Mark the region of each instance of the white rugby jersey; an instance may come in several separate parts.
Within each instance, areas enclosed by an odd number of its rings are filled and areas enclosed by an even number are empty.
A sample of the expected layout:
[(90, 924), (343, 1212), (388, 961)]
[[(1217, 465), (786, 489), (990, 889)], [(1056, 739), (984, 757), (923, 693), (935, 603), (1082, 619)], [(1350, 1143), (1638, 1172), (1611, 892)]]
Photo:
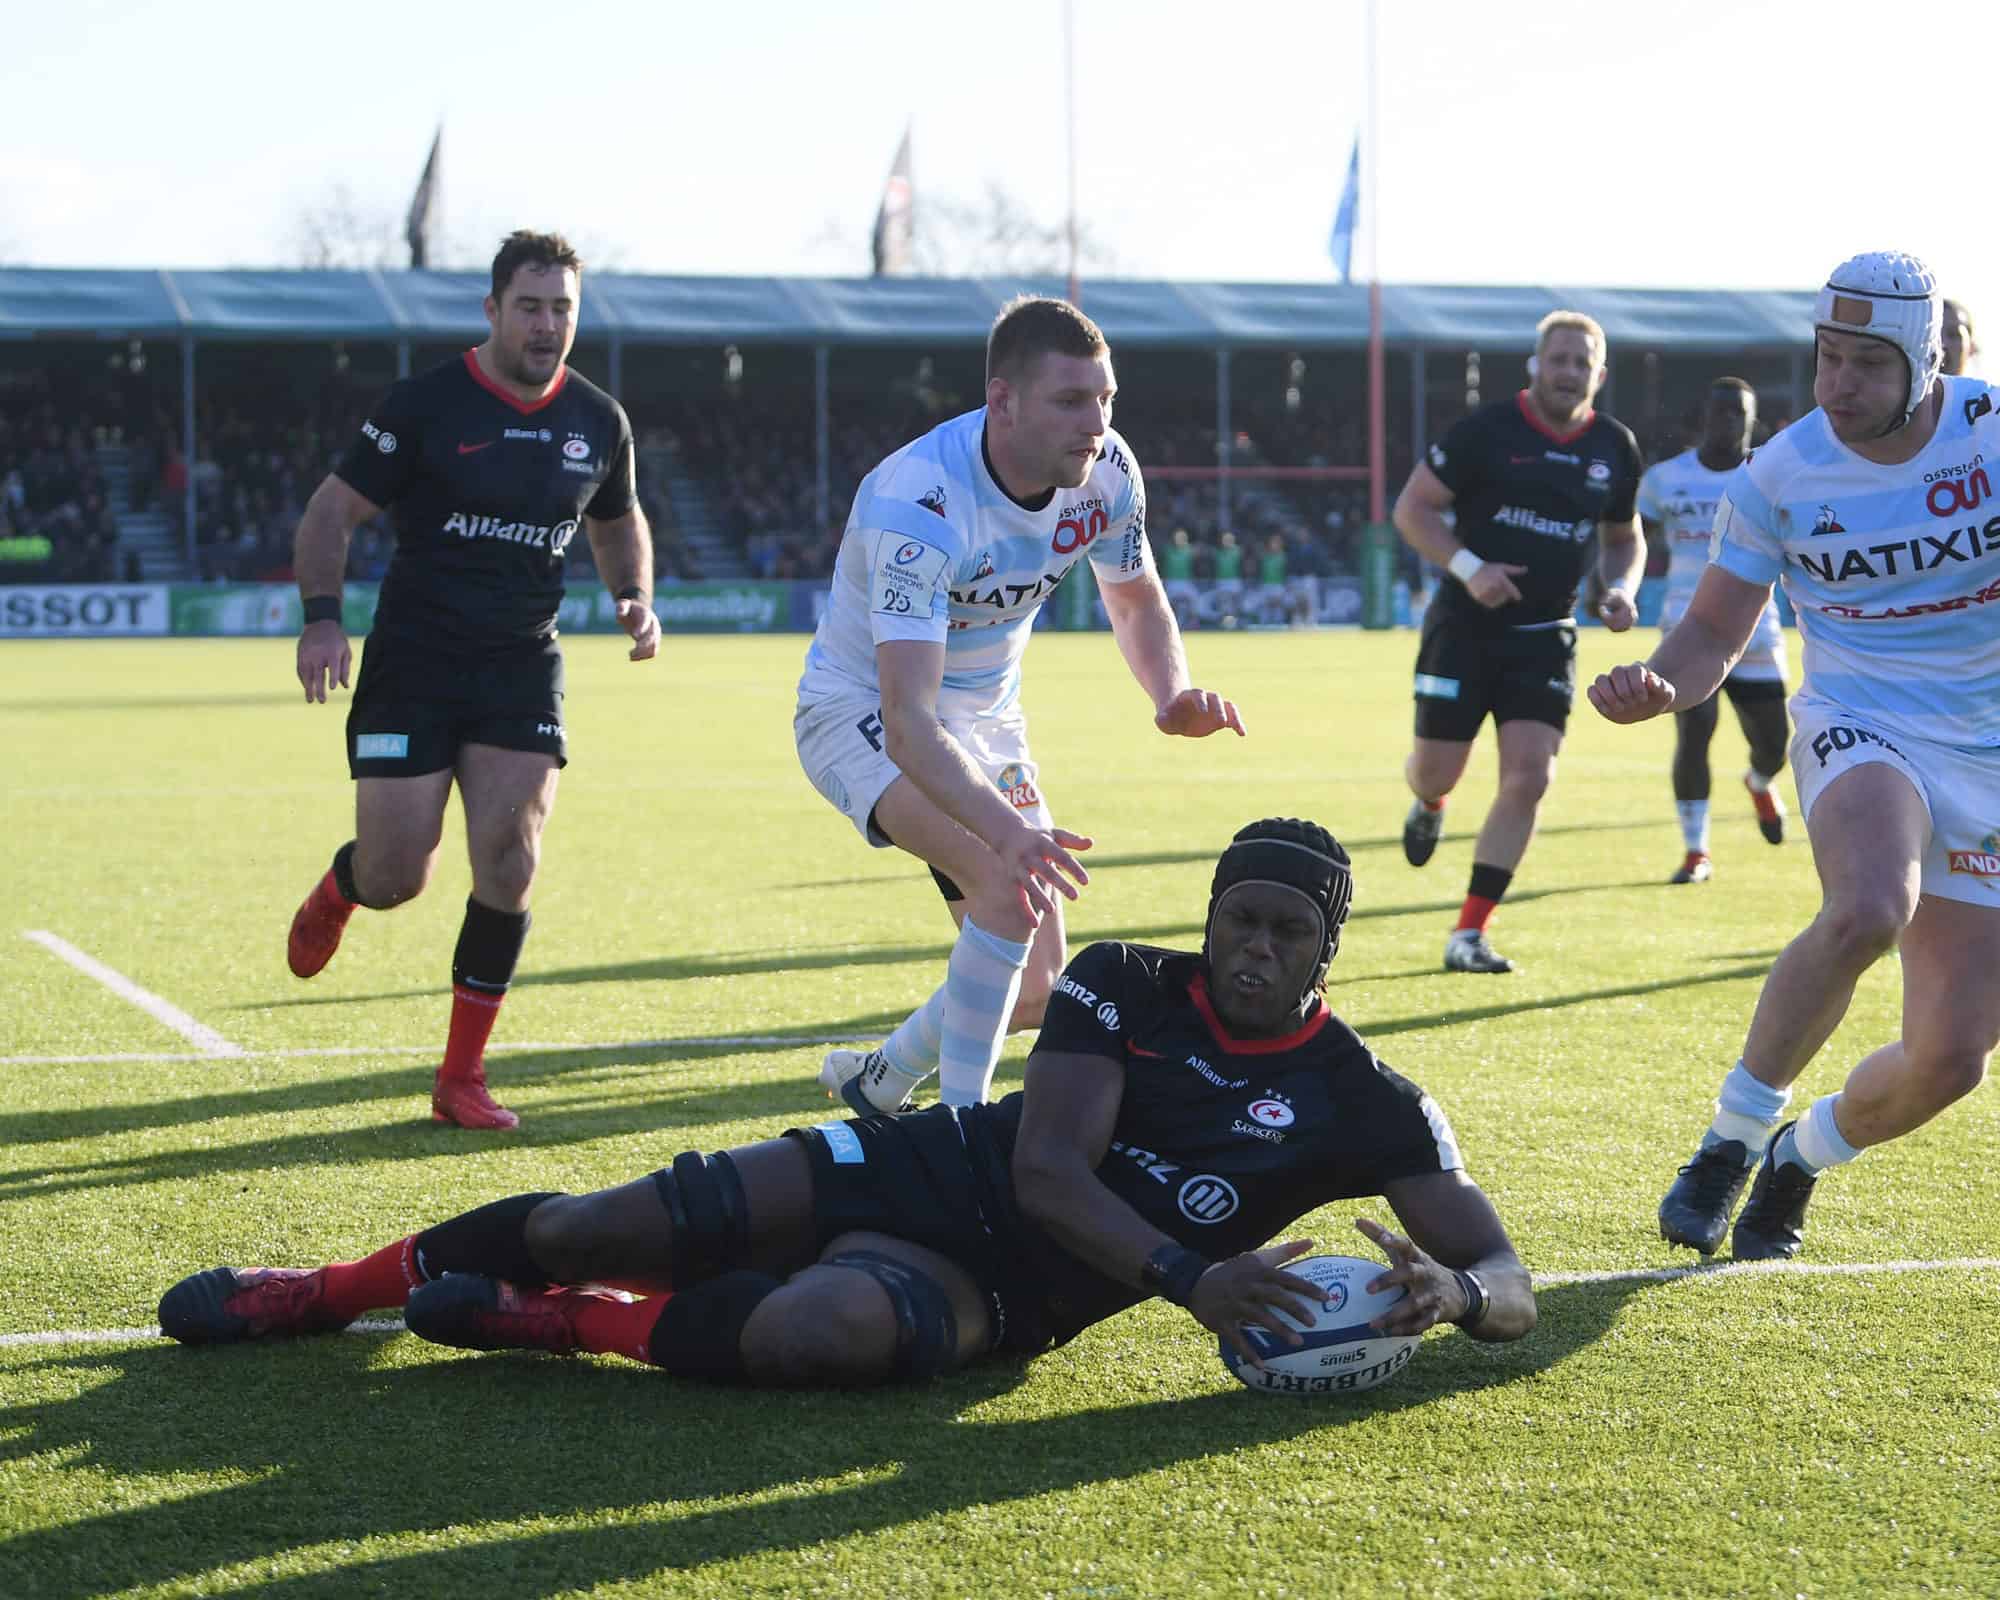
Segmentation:
[[(1708, 563), (1709, 543), (1716, 509), (1733, 469), (1717, 471), (1703, 465), (1694, 447), (1650, 467), (1642, 477), (1636, 500), (1640, 516), (1661, 525), (1669, 546), (1669, 567), (1665, 577), (1665, 596), (1658, 624), (1664, 631), (1678, 624)], [(1783, 680), (1785, 659), (1783, 635), (1775, 598), (1763, 609), (1744, 654), (1730, 675), (1735, 679), (1757, 681)]]
[(1935, 436), (1916, 459), (1890, 467), (1869, 462), (1840, 443), (1817, 408), (1778, 435), (1732, 475), (1716, 513), (1710, 560), (1753, 584), (1783, 581), (1805, 644), (1803, 692), (1917, 737), (1956, 746), (2000, 747), (2000, 503), (1991, 481), (2000, 471), (2000, 412), (1984, 380), (1945, 379), (1944, 405)]
[(1019, 693), (1019, 666), (1038, 610), (1070, 568), (1087, 553), (1100, 583), (1126, 583), (1152, 569), (1145, 534), (1145, 496), (1140, 472), (1121, 436), (1107, 429), (1099, 458), (1081, 488), (1058, 488), (1043, 509), (1026, 510), (999, 487), (984, 457), (984, 407), (950, 420), (887, 457), (859, 486), (839, 549), (830, 593), (809, 651), (799, 689), (802, 698), (847, 689), (878, 690), (875, 645), (888, 640), (941, 640), (946, 650), (939, 716), (984, 716), (1006, 709)]

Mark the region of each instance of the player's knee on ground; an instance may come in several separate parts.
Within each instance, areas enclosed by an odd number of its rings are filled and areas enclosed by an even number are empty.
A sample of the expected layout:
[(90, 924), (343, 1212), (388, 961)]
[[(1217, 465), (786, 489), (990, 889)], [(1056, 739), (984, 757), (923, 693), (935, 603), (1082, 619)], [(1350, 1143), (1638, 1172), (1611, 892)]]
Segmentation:
[(896, 1367), (899, 1320), (887, 1289), (865, 1273), (850, 1267), (815, 1265), (799, 1272), (756, 1307), (745, 1327), (741, 1346), (745, 1367), (753, 1382), (777, 1385), (870, 1385), (888, 1380)]

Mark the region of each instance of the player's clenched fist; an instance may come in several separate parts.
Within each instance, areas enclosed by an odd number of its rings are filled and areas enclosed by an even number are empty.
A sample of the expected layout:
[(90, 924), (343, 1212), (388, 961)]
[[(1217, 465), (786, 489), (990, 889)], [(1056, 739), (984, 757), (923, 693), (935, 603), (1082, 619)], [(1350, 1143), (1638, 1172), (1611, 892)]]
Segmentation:
[(1619, 666), (1598, 677), (1587, 690), (1589, 700), (1599, 713), (1615, 723), (1630, 724), (1649, 719), (1671, 709), (1677, 696), (1673, 685), (1642, 663), (1635, 662)]

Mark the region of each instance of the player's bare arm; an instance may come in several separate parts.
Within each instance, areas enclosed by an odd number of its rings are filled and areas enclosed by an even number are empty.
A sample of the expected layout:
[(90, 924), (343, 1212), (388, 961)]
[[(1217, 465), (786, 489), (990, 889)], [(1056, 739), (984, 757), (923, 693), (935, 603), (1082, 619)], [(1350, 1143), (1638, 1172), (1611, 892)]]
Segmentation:
[[(343, 590), (348, 549), (354, 528), (380, 513), (380, 508), (331, 472), (309, 499), (294, 538), (293, 565), (302, 599), (309, 604), (331, 598), (337, 608)], [(308, 702), (325, 702), (332, 686), (349, 687), (353, 652), (339, 617), (306, 621), (297, 648), (296, 670)]]
[(1646, 662), (1624, 664), (1597, 678), (1587, 690), (1591, 703), (1606, 719), (1619, 723), (1636, 723), (1670, 710), (1691, 708), (1713, 695), (1745, 649), (1770, 594), (1770, 586), (1750, 583), (1713, 564), (1705, 570), (1683, 617)]
[(1149, 558), (1145, 573), (1125, 583), (1100, 583), (1100, 594), (1117, 643), (1132, 675), (1154, 703), (1156, 727), (1171, 735), (1202, 738), (1227, 728), (1241, 736), (1246, 732), (1235, 704), (1216, 693), (1191, 686), (1183, 641), (1173, 609)]
[(657, 652), (661, 630), (651, 603), (653, 588), (653, 551), (651, 530), (637, 501), (624, 515), (612, 519), (583, 518), (600, 578), (615, 598), (617, 622), (632, 640), (630, 660), (650, 660)]
[(1453, 574), (1477, 603), (1491, 609), (1522, 598), (1512, 579), (1528, 569), (1518, 564), (1484, 562), (1459, 541), (1444, 518), (1457, 499), (1453, 491), (1422, 461), (1414, 469), (1392, 510), (1392, 520), (1401, 538), (1423, 558)]
[[(1394, 1180), (1383, 1191), (1403, 1230), (1399, 1235), (1367, 1218), (1357, 1219), (1356, 1228), (1390, 1255), (1392, 1268), (1368, 1286), (1371, 1290), (1395, 1283), (1407, 1285), (1410, 1295), (1382, 1320), (1381, 1329), (1386, 1334), (1412, 1334), (1443, 1321), (1457, 1322), (1474, 1338), (1495, 1342), (1520, 1338), (1535, 1326), (1537, 1315), (1531, 1277), (1519, 1259), (1489, 1198), (1460, 1170)], [(1475, 1308), (1468, 1303), (1466, 1286), (1454, 1268), (1474, 1274), (1488, 1301), (1485, 1312), (1472, 1321), (1463, 1321)]]
[(1070, 851), (1089, 848), (1090, 839), (1062, 829), (1036, 830), (1028, 825), (1008, 799), (979, 770), (937, 719), (937, 699), (943, 676), (945, 646), (941, 641), (889, 640), (875, 647), (886, 755), (931, 803), (993, 850), (1039, 916), (1054, 908), (1048, 890), (1076, 899), (1076, 885), (1088, 884), (1088, 874)]
[[(1038, 1050), (1030, 1057), (1025, 1075), (1021, 1122), (1012, 1160), (1016, 1194), (1023, 1213), (1068, 1251), (1119, 1283), (1148, 1288), (1147, 1265), (1160, 1251), (1178, 1252), (1178, 1243), (1150, 1223), (1095, 1176), (1108, 1151), (1125, 1085), (1124, 1065), (1096, 1055)], [(1185, 1307), (1196, 1319), (1261, 1368), (1262, 1362), (1240, 1333), (1240, 1324), (1253, 1323), (1298, 1343), (1297, 1335), (1275, 1316), (1281, 1306), (1305, 1322), (1319, 1293), (1309, 1281), (1280, 1271), (1278, 1263), (1309, 1251), (1312, 1242), (1302, 1238), (1207, 1265), (1186, 1289)]]
[(1635, 515), (1625, 521), (1599, 521), (1598, 526), (1599, 548), (1599, 573), (1605, 592), (1597, 608), (1599, 617), (1612, 632), (1627, 631), (1637, 619), (1636, 595), (1646, 564), (1646, 545), (1639, 516)]

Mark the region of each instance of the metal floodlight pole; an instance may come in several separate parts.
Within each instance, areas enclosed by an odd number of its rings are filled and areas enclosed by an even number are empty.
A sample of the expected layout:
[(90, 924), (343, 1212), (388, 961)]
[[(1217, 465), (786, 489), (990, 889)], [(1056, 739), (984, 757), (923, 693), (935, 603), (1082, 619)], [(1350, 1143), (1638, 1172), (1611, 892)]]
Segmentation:
[(1368, 345), (1370, 522), (1381, 523), (1385, 516), (1385, 380), (1383, 360), (1383, 323), (1379, 266), (1379, 85), (1377, 0), (1367, 0), (1365, 11), (1366, 115), (1361, 183), (1362, 215), (1369, 289), (1369, 340)]
[(1080, 287), (1078, 261), (1077, 185), (1078, 179), (1075, 90), (1074, 85), (1074, 0), (1064, 0), (1064, 78), (1067, 133), (1068, 200), (1066, 224), (1067, 254), (1067, 297), (1072, 304), (1080, 306)]

